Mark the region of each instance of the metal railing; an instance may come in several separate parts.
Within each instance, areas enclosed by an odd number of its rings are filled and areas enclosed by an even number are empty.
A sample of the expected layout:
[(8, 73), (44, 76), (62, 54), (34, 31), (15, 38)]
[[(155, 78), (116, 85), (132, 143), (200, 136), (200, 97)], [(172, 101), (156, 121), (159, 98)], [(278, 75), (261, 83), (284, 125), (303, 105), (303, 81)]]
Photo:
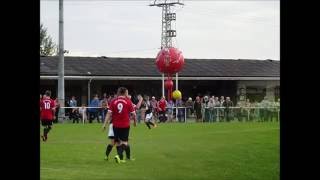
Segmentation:
[[(207, 107), (203, 108), (209, 110), (214, 111), (216, 112), (217, 122), (220, 122), (221, 118), (221, 117), (226, 116), (226, 110), (230, 110), (229, 114), (233, 118), (231, 119), (238, 118), (238, 121), (241, 116), (241, 120), (245, 114), (246, 116), (247, 121), (248, 120), (256, 118), (256, 119), (267, 118), (267, 119), (271, 117), (272, 118), (274, 114), (271, 114), (275, 112), (278, 120), (280, 119), (280, 108), (278, 107), (216, 107), (212, 108)], [(205, 114), (204, 116), (205, 111), (203, 111), (202, 117), (202, 121), (203, 121)], [(263, 110), (263, 117), (261, 117), (261, 110)], [(251, 117), (253, 115), (256, 117)]]
[[(87, 109), (102, 109), (102, 107), (63, 107), (59, 107), (59, 109), (76, 109), (81, 116), (82, 122), (84, 124), (86, 119), (87, 121), (88, 119), (87, 114), (87, 112), (88, 114)], [(59, 121), (64, 121), (69, 119), (70, 121), (70, 114), (66, 115), (63, 116), (59, 111), (58, 118), (59, 119), (61, 120)], [(85, 110), (84, 112), (83, 110), (81, 114), (80, 112), (82, 108), (86, 109)]]
[[(212, 107), (202, 107), (201, 110), (201, 122), (217, 122), (226, 121), (226, 118), (231, 118), (233, 121), (235, 117), (239, 121), (245, 119), (248, 121), (255, 119), (263, 120), (266, 119), (276, 117), (277, 120), (280, 120), (280, 107)], [(191, 107), (178, 107), (174, 106), (172, 107), (166, 108), (165, 116), (168, 118), (169, 114), (173, 121), (173, 117), (175, 116), (175, 122), (181, 122), (181, 118), (186, 124), (188, 118), (195, 118), (195, 114), (196, 114), (195, 110)], [(103, 109), (100, 107), (59, 107), (65, 109), (76, 109), (81, 116), (82, 123), (84, 124), (87, 119), (88, 121), (90, 117), (86, 117), (89, 112), (86, 110), (92, 108), (97, 109)], [(58, 120), (63, 121), (71, 118), (69, 116), (63, 116), (59, 113)], [(136, 112), (141, 114), (141, 110)], [(195, 112), (190, 113), (192, 109)], [(83, 108), (85, 109), (85, 111), (80, 110)], [(153, 116), (158, 117), (158, 114)], [(102, 123), (104, 120), (102, 118)], [(97, 115), (100, 116), (101, 114)]]

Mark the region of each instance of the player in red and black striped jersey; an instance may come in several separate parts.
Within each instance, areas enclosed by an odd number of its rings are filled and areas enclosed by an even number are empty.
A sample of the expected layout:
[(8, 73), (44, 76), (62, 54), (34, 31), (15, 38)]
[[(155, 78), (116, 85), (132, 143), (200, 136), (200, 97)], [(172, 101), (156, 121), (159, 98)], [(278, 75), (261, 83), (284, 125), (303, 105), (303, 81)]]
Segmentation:
[(52, 123), (55, 117), (54, 118), (55, 110), (55, 102), (50, 97), (51, 95), (51, 91), (47, 90), (45, 93), (45, 95), (40, 101), (40, 117), (41, 123), (44, 128), (43, 133), (43, 135), (41, 135), (43, 141), (45, 141), (49, 138), (47, 136), (52, 127)]

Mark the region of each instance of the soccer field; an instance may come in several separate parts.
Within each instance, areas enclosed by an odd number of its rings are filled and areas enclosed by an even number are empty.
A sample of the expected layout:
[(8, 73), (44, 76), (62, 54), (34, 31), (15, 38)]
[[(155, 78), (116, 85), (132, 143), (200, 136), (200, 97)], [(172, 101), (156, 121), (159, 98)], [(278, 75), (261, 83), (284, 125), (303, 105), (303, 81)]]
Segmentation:
[(69, 179), (80, 180), (87, 180), (144, 179), (148, 180), (163, 179), (186, 180), (210, 179), (221, 180), (275, 180), (279, 179), (280, 170), (279, 143), (279, 123), (271, 122), (246, 122), (244, 123), (236, 122), (230, 123), (174, 123), (160, 124), (157, 128), (149, 130), (144, 124), (140, 124), (136, 127), (131, 127), (130, 132), (131, 156), (137, 160), (121, 164), (116, 164), (113, 158), (117, 152), (115, 147), (111, 153), (111, 160), (105, 162), (104, 155), (107, 140), (106, 133), (101, 131), (102, 124), (56, 124), (51, 131), (47, 142), (41, 142), (41, 180), (65, 180)]

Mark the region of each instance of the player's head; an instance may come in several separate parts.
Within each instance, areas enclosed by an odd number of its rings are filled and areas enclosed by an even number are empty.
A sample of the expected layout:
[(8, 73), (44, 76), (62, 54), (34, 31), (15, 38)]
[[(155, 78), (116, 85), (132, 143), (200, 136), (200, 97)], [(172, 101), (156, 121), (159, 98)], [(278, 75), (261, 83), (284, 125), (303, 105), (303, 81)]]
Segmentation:
[(187, 99), (190, 101), (192, 101), (192, 98), (190, 97)]
[(51, 91), (50, 90), (46, 90), (45, 92), (45, 96), (48, 97), (52, 96), (51, 95)]
[(119, 87), (117, 91), (117, 95), (120, 96), (127, 96), (128, 95), (128, 91), (127, 88), (123, 87)]

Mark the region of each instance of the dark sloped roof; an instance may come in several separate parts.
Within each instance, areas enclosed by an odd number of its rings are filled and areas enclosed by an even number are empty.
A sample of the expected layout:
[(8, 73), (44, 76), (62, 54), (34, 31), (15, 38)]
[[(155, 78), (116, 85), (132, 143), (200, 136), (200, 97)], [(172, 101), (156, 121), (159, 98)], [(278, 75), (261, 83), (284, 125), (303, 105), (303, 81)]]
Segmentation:
[[(179, 74), (179, 76), (192, 77), (280, 77), (280, 61), (268, 60), (252, 60), (212, 59), (185, 59), (185, 64), (183, 69)], [(159, 76), (160, 74), (156, 67), (154, 58), (127, 58), (83, 57), (71, 57), (68, 56), (64, 57), (65, 63), (65, 76), (87, 76), (89, 71), (92, 75), (99, 76)], [(41, 75), (57, 75), (58, 61), (59, 60), (58, 56), (54, 56), (50, 57), (40, 57), (40, 71)]]

